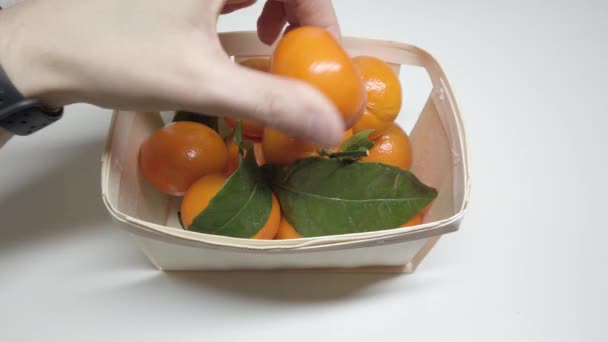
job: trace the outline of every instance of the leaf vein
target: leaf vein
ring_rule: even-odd
[[[419,200],[425,200],[430,198],[428,197],[422,197],[400,198],[388,198],[366,199],[358,199],[354,200],[331,197],[326,197],[305,192],[298,191],[281,185],[276,185],[285,191],[286,191],[300,195],[316,198],[323,200],[337,201],[344,202],[349,202],[370,203],[379,201],[386,202],[407,202]]]
[[[216,234],[221,231],[223,230],[240,215],[248,206],[248,205],[252,200],[256,192],[260,185],[256,183],[248,199],[235,215],[223,225],[213,232],[212,234]]]

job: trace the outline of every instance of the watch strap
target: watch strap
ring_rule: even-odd
[[[0,64],[0,127],[4,128],[8,131],[16,135],[28,135],[47,126],[52,123],[60,119],[63,113],[63,108],[56,110],[47,110],[37,99],[26,99],[14,86]]]

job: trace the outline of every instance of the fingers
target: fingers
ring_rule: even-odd
[[[250,6],[254,4],[257,0],[248,0],[230,1],[230,0],[226,2],[221,11],[221,14],[227,14]]]
[[[268,0],[265,5],[261,14],[257,22],[258,35],[261,41],[270,46],[278,37],[286,23],[286,16],[282,2],[272,0]]]
[[[300,137],[327,147],[337,146],[340,142],[344,131],[344,123],[336,108],[323,94],[314,88],[304,83],[255,71],[229,63],[216,67],[212,76],[207,73],[205,83],[210,85],[205,87],[205,94],[201,94],[198,103],[194,102],[195,111],[252,119],[295,136]]]
[[[336,39],[340,39],[340,31],[334,8],[330,0],[267,0],[266,4],[262,13],[258,20],[258,34],[262,42],[270,45],[275,41],[287,21],[291,27],[306,26],[314,26],[321,27],[333,34]]]
[[[279,0],[284,2],[286,11],[286,18],[289,23],[299,26],[315,26],[324,28],[331,33],[339,40],[340,32],[334,8],[331,0]]]

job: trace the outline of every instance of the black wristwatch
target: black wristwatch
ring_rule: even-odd
[[[38,100],[25,98],[14,86],[0,64],[0,126],[13,134],[22,136],[31,134],[39,130],[60,119],[63,113],[63,108],[55,109],[49,109],[44,107]]]

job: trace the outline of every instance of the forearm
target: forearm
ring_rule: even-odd
[[[7,74],[12,75],[14,72],[14,59],[11,55],[15,54],[10,52],[15,48],[13,43],[16,39],[15,34],[16,20],[14,10],[4,8],[0,5],[0,64]]]
[[[23,23],[26,18],[21,17],[21,9],[4,9],[0,8],[0,66],[3,72],[7,76],[10,83],[17,89],[20,94],[26,98],[40,98],[46,93],[41,86],[44,84],[44,74],[39,74],[43,77],[34,77],[40,70],[40,58],[35,58],[31,51],[26,51],[27,44],[18,44],[25,38],[22,34],[24,26]],[[13,135],[9,128],[0,127],[0,149]],[[4,1],[1,5],[7,5]],[[8,94],[14,93],[9,90]],[[47,104],[43,100],[42,104]]]
[[[340,141],[344,128],[343,121],[335,106],[317,89],[303,82],[257,72],[235,65],[224,52],[216,30],[217,16],[223,12],[228,12],[251,4],[252,0],[182,0],[175,2],[160,0],[78,0],[56,0],[52,1],[25,1],[0,11],[0,64],[13,85],[24,97],[38,100],[47,107],[60,107],[73,103],[84,102],[107,108],[147,111],[183,110],[248,119],[327,146],[333,146]],[[308,25],[321,26],[337,36],[339,32],[330,0],[281,0],[266,7],[258,24],[265,42],[269,43],[277,37],[287,22],[294,26]]]
[[[36,11],[31,13],[29,4],[25,3],[0,11],[0,64],[12,83],[24,97],[40,99],[45,104],[51,107],[60,107],[64,105],[57,94],[60,83],[57,79],[53,79],[53,71],[49,66],[44,54],[45,42],[51,42],[50,37],[40,38],[40,32],[31,30],[36,27],[30,24],[36,19]]]

